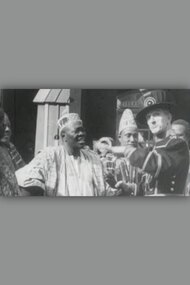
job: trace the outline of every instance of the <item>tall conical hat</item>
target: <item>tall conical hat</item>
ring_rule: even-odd
[[[119,126],[119,135],[120,135],[122,131],[126,129],[126,130],[128,129],[129,130],[133,129],[134,131],[134,129],[138,130],[137,125],[135,121],[133,113],[131,109],[128,109],[124,110],[123,114],[122,114]]]

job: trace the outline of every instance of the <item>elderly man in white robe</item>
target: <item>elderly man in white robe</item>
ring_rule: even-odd
[[[119,190],[112,188],[105,184],[102,165],[100,160],[96,154],[89,150],[85,149],[85,133],[82,122],[78,114],[74,113],[70,113],[65,115],[64,115],[59,119],[58,123],[60,134],[63,144],[56,147],[48,147],[40,153],[27,165],[16,172],[18,184],[32,195],[57,196],[116,196]]]

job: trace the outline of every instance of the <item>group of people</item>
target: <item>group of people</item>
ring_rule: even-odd
[[[49,147],[43,150],[27,165],[21,165],[16,169],[13,163],[13,158],[5,146],[2,140],[5,130],[5,115],[1,109],[0,114],[1,141],[0,148],[1,164],[0,173],[0,194],[6,196],[38,195],[47,196],[185,196],[188,192],[189,150],[188,142],[190,137],[190,130],[189,123],[183,120],[172,121],[174,106],[165,91],[157,90],[141,96],[142,106],[135,119],[131,109],[126,109],[123,113],[120,122],[118,133],[119,146],[113,146],[113,139],[106,137],[101,138],[96,145],[96,151],[92,150],[86,145],[85,138],[85,132],[83,123],[78,114],[74,113],[65,114],[59,119],[58,124],[59,131],[62,143],[58,146],[54,147]],[[151,143],[148,144],[137,126],[146,124],[152,135]],[[18,158],[21,164],[22,159]]]

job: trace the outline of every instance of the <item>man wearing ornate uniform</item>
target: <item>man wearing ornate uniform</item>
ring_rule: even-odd
[[[136,119],[138,123],[142,125],[146,123],[148,126],[153,136],[154,145],[152,149],[144,148],[139,148],[129,147],[125,149],[125,155],[133,166],[139,167],[145,173],[144,188],[144,192],[145,196],[168,196],[173,195],[183,196],[185,193],[185,187],[189,166],[189,152],[187,144],[184,140],[174,136],[170,136],[171,128],[172,115],[174,111],[174,105],[170,94],[162,90],[157,90],[155,91],[147,92],[141,96],[140,101],[142,105],[142,109],[137,115]]]

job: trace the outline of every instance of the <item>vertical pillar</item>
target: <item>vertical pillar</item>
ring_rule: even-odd
[[[59,143],[55,138],[58,134],[57,127],[57,121],[63,113],[68,113],[75,112],[81,115],[81,89],[58,89],[62,91],[57,92],[51,89],[41,89],[36,96],[34,100],[35,103],[38,103],[37,118],[36,136],[35,149],[35,155],[41,150],[46,147],[56,145]],[[69,103],[70,100],[70,105],[64,105]]]
[[[43,142],[43,138],[45,126],[45,122],[44,118],[45,114],[45,109],[43,104],[39,104],[37,108],[37,117],[36,130],[35,147],[35,155],[42,149],[43,149],[44,144]]]
[[[44,131],[43,142],[43,146],[44,148],[48,146],[48,133],[49,117],[49,105],[47,102],[44,107],[45,107],[44,110],[44,126],[45,124]]]

